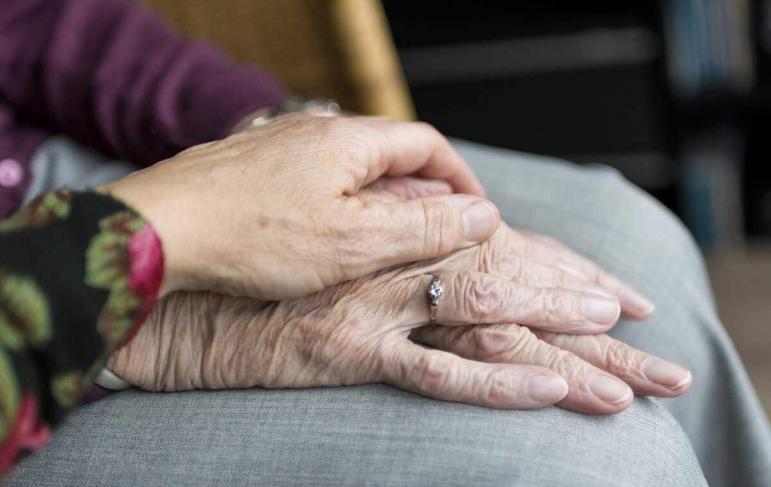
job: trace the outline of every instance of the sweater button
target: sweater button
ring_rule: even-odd
[[[0,186],[7,188],[15,187],[21,183],[23,176],[23,170],[20,164],[16,160],[10,159],[5,159],[0,162]]]

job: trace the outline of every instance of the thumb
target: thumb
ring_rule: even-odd
[[[370,206],[367,211],[376,211],[378,215],[370,215],[366,217],[369,221],[377,221],[377,231],[369,233],[375,241],[369,247],[382,255],[375,255],[375,260],[380,261],[380,267],[439,257],[458,249],[475,245],[488,239],[498,228],[500,221],[498,209],[489,201],[479,196],[455,194],[424,197],[402,202],[381,204]]]

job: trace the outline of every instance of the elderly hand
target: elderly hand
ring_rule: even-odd
[[[412,335],[413,340],[474,360],[502,363],[527,363],[545,366],[559,373],[570,385],[570,393],[558,404],[569,409],[590,413],[612,413],[624,410],[631,403],[632,393],[662,397],[682,396],[689,389],[693,379],[689,371],[680,366],[637,350],[604,334],[580,335],[547,332],[511,323],[485,326],[463,327],[429,326],[414,331]],[[623,314],[628,318],[641,319],[653,312],[654,306],[650,301],[619,280],[603,271],[595,264],[549,237],[513,230],[503,223],[494,236],[482,245],[454,253],[439,264],[442,268],[463,268],[492,273],[521,284],[542,288],[559,288],[579,290],[601,296],[612,296],[619,300]]]
[[[613,413],[626,409],[631,402],[632,392],[628,386],[638,394],[666,397],[678,396],[687,392],[693,380],[689,371],[677,365],[639,351],[604,334],[585,336],[546,332],[512,323],[486,326],[460,327],[433,326],[416,329],[411,336],[413,340],[475,360],[494,362],[539,364],[555,370],[568,381],[570,392],[559,404],[566,408],[589,413]],[[514,230],[503,223],[492,238],[479,246],[459,251],[434,263],[422,264],[428,273],[437,268],[474,270],[493,274],[522,285],[548,289],[559,288],[576,290],[617,299],[625,316],[631,319],[642,319],[654,311],[654,304],[630,287],[554,239],[533,233]],[[449,191],[445,185],[407,178],[377,181],[378,191],[363,193],[364,199],[391,200]]]
[[[426,349],[408,341],[409,332],[430,322],[426,294],[431,277],[422,266],[414,265],[343,283],[307,297],[277,302],[263,302],[208,293],[174,293],[159,303],[135,338],[110,357],[109,368],[133,385],[152,390],[178,390],[195,388],[296,387],[384,382],[433,397],[501,408],[533,408],[555,403],[566,395],[569,387],[559,375],[545,367],[532,365],[539,357],[529,357],[516,364],[471,361],[443,351]],[[437,320],[442,323],[521,323],[552,332],[598,333],[608,329],[618,318],[618,305],[613,301],[609,313],[587,316],[585,303],[598,298],[584,293],[559,289],[537,289],[518,285],[509,280],[484,273],[434,270],[444,280],[445,294],[439,304]]]
[[[482,188],[467,165],[440,134],[428,125],[363,117],[316,117],[308,115],[288,115],[264,126],[239,132],[221,141],[196,146],[158,164],[101,188],[139,210],[152,224],[162,240],[167,266],[162,291],[203,289],[264,299],[282,299],[305,295],[343,281],[353,279],[396,264],[435,257],[488,239],[500,223],[497,209],[482,197]],[[455,191],[469,194],[436,195],[405,201],[364,203],[355,193],[382,175],[401,176],[410,174],[444,181]]]
[[[413,332],[412,339],[474,360],[517,363],[525,357],[560,373],[570,384],[570,392],[559,405],[578,411],[593,413],[613,413],[625,409],[631,401],[630,389],[607,375],[597,374],[599,368],[626,382],[638,394],[671,397],[685,394],[694,380],[689,371],[677,365],[636,350],[603,334],[584,336],[546,332],[514,324],[499,325],[456,328],[437,326],[421,328]],[[598,266],[552,238],[530,232],[519,231],[502,224],[492,238],[479,246],[460,251],[440,260],[442,269],[470,269],[495,274],[520,284],[540,288],[560,288],[577,290],[618,299],[625,318],[642,320],[654,311],[653,303],[623,282],[605,272]],[[392,200],[451,191],[442,182],[428,182],[411,178],[381,179],[376,184],[378,191],[362,192],[362,198],[374,200]]]
[[[599,270],[584,279],[518,255],[514,231],[502,227],[488,244],[457,252],[436,262],[424,262],[342,284],[306,298],[269,303],[205,293],[175,293],[159,304],[137,336],[109,359],[109,368],[131,383],[149,390],[175,390],[195,388],[294,387],[384,382],[433,397],[500,408],[533,408],[555,403],[582,412],[611,413],[626,409],[632,400],[632,388],[639,393],[668,397],[684,393],[690,384],[690,374],[678,366],[636,350],[601,334],[618,320],[619,303],[597,284],[621,285]],[[443,276],[446,292],[439,309],[438,322],[453,325],[486,324],[482,326],[426,326],[429,314],[425,294],[430,272]],[[570,252],[559,255],[580,267],[588,264]],[[407,340],[408,334],[439,349],[424,349]],[[644,300],[622,284],[623,292]],[[564,333],[595,333],[596,335],[568,335]],[[550,287],[556,284],[575,289]]]

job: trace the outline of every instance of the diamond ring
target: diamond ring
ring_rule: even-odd
[[[438,305],[440,300],[444,293],[442,280],[438,275],[432,274],[432,280],[429,285],[427,292],[427,296],[430,304],[430,316],[431,324],[437,324]]]

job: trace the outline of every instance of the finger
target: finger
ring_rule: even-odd
[[[561,407],[585,413],[613,414],[624,410],[632,403],[633,392],[624,382],[592,365],[569,352],[560,349],[540,340],[526,328],[516,325],[487,325],[489,326],[453,327],[432,326],[415,330],[412,337],[417,341],[459,355],[468,359],[497,363],[523,364],[547,367],[559,374],[568,382],[569,393],[558,403]]]
[[[355,208],[345,220],[352,223],[351,228],[360,232],[360,239],[370,251],[360,265],[372,267],[370,271],[393,265],[439,257],[458,249],[472,246],[489,238],[496,230],[500,222],[499,212],[493,204],[478,196],[454,194],[424,197],[402,202],[390,203],[371,203]]]
[[[636,393],[661,397],[673,397],[681,395],[688,391],[693,381],[691,372],[680,366],[636,349],[607,335],[579,336],[536,332],[534,334],[547,343],[572,353],[586,361],[616,376],[632,387]]]
[[[501,409],[532,409],[548,406],[561,400],[567,392],[567,384],[559,375],[545,368],[525,365],[493,364],[471,361],[443,351],[426,349],[405,339],[396,341],[390,352],[392,356],[385,364],[383,381],[394,386],[433,398]]]
[[[500,275],[516,283],[527,286],[546,288],[558,288],[594,294],[602,296],[615,298],[615,296],[597,285],[583,278],[518,254],[512,253],[497,254],[491,259],[483,259],[479,271],[488,272]]]
[[[397,201],[406,200],[435,195],[444,195],[453,193],[452,188],[446,181],[434,180],[404,176],[402,177],[382,177],[374,182],[366,188],[376,192],[384,192],[396,197],[388,200],[391,201]]]
[[[554,266],[564,271],[593,282],[618,298],[625,316],[634,319],[641,319],[647,317],[655,310],[655,306],[651,301],[623,282],[607,273],[590,260],[578,254],[556,240],[549,237],[528,232],[524,234],[531,243],[528,247],[528,256],[545,264]]]
[[[554,288],[537,288],[519,285],[498,276],[475,272],[439,273],[443,283],[444,292],[438,303],[437,322],[448,325],[468,324],[518,323],[546,330],[567,333],[602,333],[614,325],[619,317],[619,304],[615,299],[591,294]],[[417,292],[413,309],[420,310],[419,323],[425,323],[430,310],[426,303],[426,297]],[[417,276],[424,289],[428,289],[432,276]]]
[[[446,138],[430,125],[422,122],[405,122],[373,117],[355,117],[356,122],[369,128],[373,136],[368,138],[375,146],[371,152],[375,157],[360,162],[368,164],[366,175],[358,187],[352,189],[351,193],[385,175],[392,176],[419,175],[424,178],[447,181],[455,192],[478,195],[485,195],[482,186],[467,163],[450,144]]]
[[[442,272],[453,271],[476,270],[480,272],[499,275],[518,284],[532,287],[551,288],[559,288],[603,296],[616,299],[614,295],[586,279],[526,257],[516,252],[500,241],[493,242],[494,237],[481,245],[473,247],[444,258],[440,263],[425,265],[426,272],[441,268]],[[371,199],[366,195],[359,194],[368,202],[389,202],[382,199]],[[496,232],[509,231],[503,224]]]

